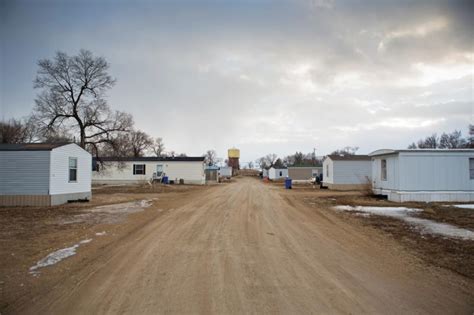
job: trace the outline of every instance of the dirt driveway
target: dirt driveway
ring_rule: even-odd
[[[471,280],[443,269],[428,266],[387,237],[359,226],[350,225],[328,211],[320,211],[286,197],[281,189],[250,178],[242,178],[230,184],[221,185],[189,198],[122,238],[93,257],[78,259],[78,265],[50,290],[19,302],[11,311],[25,313],[69,314],[126,313],[141,314],[174,313],[186,314],[193,313],[278,313],[282,314],[313,313],[471,313],[474,309],[474,286]],[[78,256],[88,254],[79,252]]]

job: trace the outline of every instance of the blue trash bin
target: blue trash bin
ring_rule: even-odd
[[[168,180],[168,176],[163,176],[162,181],[163,184],[168,184],[169,183]]]
[[[286,178],[285,181],[285,188],[288,189],[292,189],[292,179],[290,178]]]

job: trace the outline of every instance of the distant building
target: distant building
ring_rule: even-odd
[[[63,204],[69,201],[91,199],[91,171],[92,159],[89,153],[76,144],[27,143],[25,144],[0,144],[0,206],[47,206]]]
[[[235,148],[232,148],[228,150],[228,160],[227,164],[232,168],[233,172],[233,174],[240,169],[239,158],[240,160],[240,150]]]
[[[294,181],[298,182],[299,181],[308,181],[322,173],[322,167],[310,166],[300,166],[302,167],[296,166],[290,166],[292,167],[288,167],[288,177],[289,177]]]
[[[101,184],[132,183],[142,183],[150,181],[154,178],[166,175],[171,182],[178,183],[182,182],[186,184],[205,184],[206,180],[204,157],[138,157],[116,158],[105,157],[100,159],[104,164],[104,168],[97,168],[93,173],[92,179],[93,183]]]
[[[431,202],[436,201],[456,201],[467,202],[474,201],[474,149],[453,149],[449,150],[431,149],[397,150],[390,150],[385,149],[375,151],[370,154],[372,161],[372,186],[374,193],[388,196],[389,200],[398,202],[415,201]]]
[[[221,166],[218,173],[219,177],[230,178],[232,177],[232,167],[228,166]]]
[[[271,180],[276,180],[283,179],[287,177],[288,177],[288,169],[286,168],[280,168],[270,167],[268,171],[268,178]]]
[[[356,190],[367,189],[371,181],[371,172],[372,168],[371,163],[371,158],[367,155],[328,155],[323,162],[323,186],[336,190]]]

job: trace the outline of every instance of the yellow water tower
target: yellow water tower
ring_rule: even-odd
[[[241,169],[240,168],[239,162],[240,154],[240,150],[236,148],[230,148],[232,149],[228,149],[228,166],[232,167],[233,171]]]

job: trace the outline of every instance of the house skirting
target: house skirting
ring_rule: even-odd
[[[340,190],[344,191],[355,190],[364,190],[368,189],[368,185],[366,184],[336,184],[323,182],[323,186],[324,186],[332,190]]]
[[[98,185],[131,185],[146,184],[149,182],[146,180],[113,180],[97,179],[93,179],[91,184]],[[184,184],[198,185],[202,185],[206,184],[206,180],[190,180],[184,179]],[[175,179],[169,178],[169,180],[174,180],[175,184],[179,184],[179,179],[178,179],[177,183]]]
[[[82,193],[72,193],[53,195],[0,195],[0,206],[50,206],[59,205],[69,202],[67,201],[84,200],[84,199],[91,200],[91,192],[84,192]]]
[[[420,202],[474,202],[474,191],[398,191],[394,190],[378,189],[374,188],[373,191],[375,194],[382,195],[387,195],[388,200],[396,202],[407,202],[411,201]]]

